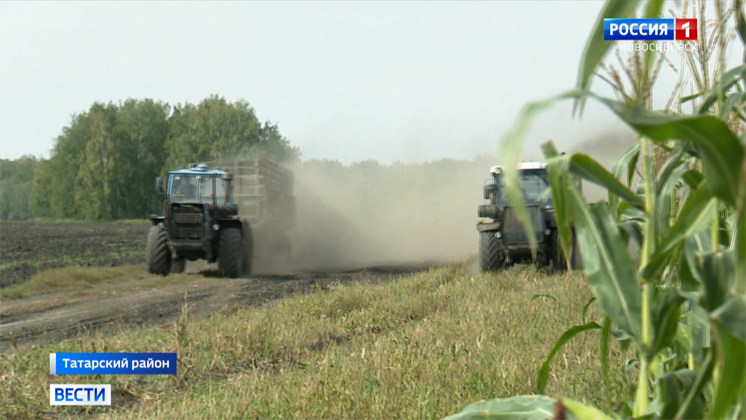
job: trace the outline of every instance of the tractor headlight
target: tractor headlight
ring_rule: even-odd
[[[551,229],[546,229],[544,232],[545,235],[547,236],[551,235],[552,232]]]
[[[165,227],[164,226],[164,223],[162,222],[160,222],[156,225],[161,228]]]
[[[212,227],[213,230],[218,231],[220,229],[220,225],[218,224],[214,224]]]
[[[502,237],[502,233],[499,231],[495,233],[495,237],[497,238],[501,238]]]

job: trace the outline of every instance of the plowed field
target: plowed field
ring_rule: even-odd
[[[0,287],[22,282],[43,270],[67,266],[113,266],[139,264],[145,261],[145,239],[150,225],[149,221],[137,222],[27,222],[0,222]]]

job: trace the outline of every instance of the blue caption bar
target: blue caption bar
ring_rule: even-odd
[[[604,19],[604,40],[675,40],[675,26],[674,19]]]
[[[177,353],[50,353],[50,374],[56,375],[77,374],[105,374],[118,375],[122,374],[149,375],[159,374],[172,375],[177,374]]]

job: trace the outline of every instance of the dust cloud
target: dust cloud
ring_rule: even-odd
[[[383,165],[373,161],[359,162],[346,166],[336,161],[312,160],[288,166],[295,173],[296,225],[293,235],[293,269],[312,270],[357,268],[363,266],[409,263],[415,264],[463,260],[478,252],[478,235],[475,228],[477,206],[482,203],[482,183],[489,175],[489,167],[500,163],[498,157],[481,156],[471,161],[446,159],[431,162]],[[588,154],[609,169],[618,155],[635,142],[632,133],[625,131],[608,131],[576,142],[568,151]],[[604,199],[607,195],[598,187],[585,182],[584,193],[589,203]]]
[[[445,159],[421,163],[397,163],[386,165],[370,160],[344,165],[337,161],[323,160],[310,160],[283,165],[293,170],[296,219],[291,233],[292,253],[291,261],[283,261],[277,266],[273,263],[264,268],[260,265],[256,266],[259,271],[278,272],[290,270],[341,270],[392,264],[429,264],[464,260],[478,252],[478,235],[476,230],[477,206],[483,203],[482,194],[483,180],[489,178],[489,167],[502,163],[498,156],[481,155],[472,160]],[[634,142],[632,131],[608,130],[574,142],[565,151],[586,153],[609,169],[617,156]],[[605,199],[607,195],[599,188],[586,182],[583,192],[589,202]]]
[[[295,176],[296,218],[293,246],[294,265],[299,269],[340,269],[364,266],[406,263],[424,264],[466,259],[477,251],[478,239],[475,227],[477,206],[482,203],[482,180],[489,176],[489,168],[497,160],[484,157],[471,161],[443,160],[418,164],[405,164],[381,165],[374,161],[364,161],[345,166],[335,161],[308,161],[292,166]]]

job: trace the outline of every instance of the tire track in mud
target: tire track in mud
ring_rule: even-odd
[[[379,266],[344,271],[299,273],[260,276],[247,279],[226,279],[193,275],[187,282],[143,290],[116,296],[95,294],[81,298],[64,299],[57,293],[9,302],[2,302],[0,309],[0,352],[11,352],[20,347],[33,344],[40,345],[54,343],[79,334],[94,331],[113,332],[135,325],[157,325],[171,322],[179,316],[184,302],[189,305],[190,317],[200,319],[219,311],[255,306],[291,295],[321,289],[326,289],[333,283],[363,282],[368,283],[384,283],[405,275],[423,271],[441,264],[431,263]],[[126,283],[135,286],[142,279]]]

